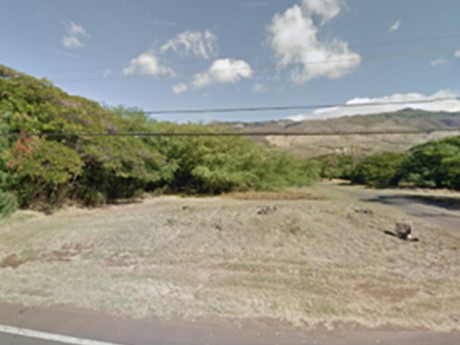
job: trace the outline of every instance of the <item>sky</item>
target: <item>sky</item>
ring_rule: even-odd
[[[358,113],[371,113],[395,110],[409,106],[430,110],[460,111],[460,101],[451,100],[411,105],[411,101],[458,97],[460,93],[460,0],[161,0],[0,0],[2,11],[0,23],[0,63],[40,78],[47,78],[70,94],[80,95],[111,106],[123,105],[150,111],[176,109],[195,109],[328,104],[349,104],[306,112],[286,111],[251,113],[159,115],[158,119],[178,121],[256,121],[281,119],[327,118]],[[378,102],[378,106],[352,107],[356,104]],[[404,103],[399,105],[380,105],[392,101]]]

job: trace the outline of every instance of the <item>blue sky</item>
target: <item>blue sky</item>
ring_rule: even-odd
[[[277,0],[28,0],[0,0],[3,15],[0,24],[0,63],[38,77],[45,77],[71,94],[77,94],[111,105],[135,106],[146,110],[190,108],[239,107],[381,101],[422,100],[428,98],[457,96],[460,91],[460,0]],[[160,118],[184,121],[213,119],[257,121],[293,116],[332,117],[357,112],[394,111],[395,105],[363,108],[335,108],[303,114],[275,112],[243,114],[171,115]],[[459,101],[445,101],[418,107],[460,111]]]

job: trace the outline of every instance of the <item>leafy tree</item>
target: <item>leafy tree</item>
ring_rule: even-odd
[[[460,189],[460,136],[442,139],[436,142],[432,142],[417,146],[410,150],[402,166],[403,175],[402,179],[406,183],[412,184],[416,186],[425,187]]]
[[[377,187],[397,186],[401,176],[401,166],[405,155],[400,153],[385,152],[372,155],[367,157],[359,163],[357,165],[352,174],[352,182],[355,183],[369,185]]]
[[[333,153],[317,157],[314,160],[318,162],[321,170],[320,174],[322,178],[326,178],[331,179],[336,178],[347,179],[351,179],[352,167],[352,156],[343,154]]]
[[[37,204],[58,205],[68,198],[89,205],[97,205],[119,198],[126,198],[159,188],[177,192],[213,194],[235,190],[270,189],[311,183],[317,178],[319,171],[317,164],[274,151],[241,137],[186,136],[172,137],[140,137],[119,135],[128,132],[217,132],[222,130],[215,126],[201,125],[182,125],[151,120],[139,109],[113,108],[103,107],[82,97],[70,96],[46,80],[38,80],[0,65],[0,130],[9,133],[10,137],[0,137],[0,182],[0,189],[6,196],[0,195],[0,208],[3,200],[11,206],[15,197],[23,208]]]

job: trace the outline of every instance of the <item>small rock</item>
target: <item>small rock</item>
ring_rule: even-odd
[[[262,207],[257,213],[259,215],[267,215],[273,213],[277,210],[276,206],[264,206],[266,207]]]

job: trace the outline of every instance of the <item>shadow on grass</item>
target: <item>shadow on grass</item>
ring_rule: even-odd
[[[384,234],[394,237],[402,241],[409,242],[419,242],[419,239],[417,238],[403,238],[397,234],[391,231],[384,231]]]

